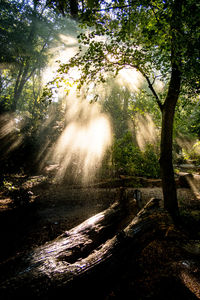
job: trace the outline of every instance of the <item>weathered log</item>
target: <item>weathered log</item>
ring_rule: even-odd
[[[12,299],[19,297],[22,299],[54,299],[66,292],[69,300],[72,294],[74,299],[79,299],[80,295],[87,298],[100,299],[102,289],[101,285],[105,286],[116,280],[124,269],[133,261],[138,252],[142,250],[151,240],[160,235],[165,235],[168,228],[172,223],[171,219],[165,210],[159,209],[159,199],[153,199],[135,216],[129,224],[122,229],[121,218],[122,214],[118,212],[124,210],[115,206],[106,211],[106,216],[110,216],[104,218],[105,212],[96,215],[75,228],[59,237],[55,240],[40,247],[22,259],[19,266],[23,265],[12,278],[8,279],[0,284],[0,299]],[[115,224],[113,231],[113,221],[117,220]]]

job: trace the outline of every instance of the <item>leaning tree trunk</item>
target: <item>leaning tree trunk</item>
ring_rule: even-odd
[[[129,268],[140,251],[152,240],[160,236],[164,237],[169,227],[172,223],[171,219],[166,211],[159,209],[159,199],[153,199],[135,216],[129,224],[122,228],[121,217],[127,215],[123,213],[123,206],[115,206],[89,219],[77,227],[59,237],[55,240],[37,248],[32,252],[22,258],[12,262],[12,266],[18,267],[18,271],[10,278],[4,281],[0,285],[0,299],[7,299],[11,300],[20,297],[20,299],[54,299],[65,296],[68,299],[80,299],[86,297],[89,299],[102,299],[102,290],[116,282],[120,282],[120,277],[127,268]],[[2,266],[1,272],[8,269],[8,263]],[[125,211],[128,209],[125,204]]]

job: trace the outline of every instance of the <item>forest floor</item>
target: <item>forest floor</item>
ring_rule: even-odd
[[[106,184],[94,185],[89,187],[69,186],[65,184],[56,184],[52,182],[52,177],[41,175],[29,176],[22,174],[4,175],[4,184],[0,190],[0,226],[1,234],[0,263],[4,262],[14,257],[20,256],[34,248],[56,238],[57,236],[79,224],[88,218],[100,212],[108,207],[115,201],[118,196],[118,188],[115,186],[110,187]],[[192,279],[187,273],[183,273],[183,279],[186,283],[180,286],[170,274],[174,272],[171,267],[175,261],[187,264],[194,260],[200,262],[200,200],[193,188],[178,186],[178,192],[179,204],[181,208],[181,214],[184,221],[183,227],[184,234],[181,230],[180,238],[181,242],[186,239],[184,245],[181,249],[177,244],[179,237],[173,235],[173,231],[169,234],[170,238],[167,240],[156,240],[149,244],[142,252],[136,260],[135,271],[129,270],[122,277],[121,286],[114,286],[102,296],[102,300],[121,299],[140,299],[161,299],[161,294],[163,299],[200,299],[200,275],[199,278],[199,286],[197,281]],[[153,197],[162,199],[162,193],[159,180],[147,180],[147,182],[143,187],[140,183],[138,189],[141,191],[143,203],[146,203],[149,199]],[[136,187],[127,186],[128,197],[132,197],[133,192]],[[196,273],[200,273],[200,269],[196,266]]]

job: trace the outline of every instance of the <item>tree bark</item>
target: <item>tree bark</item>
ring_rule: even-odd
[[[55,240],[37,248],[17,262],[18,270],[15,275],[0,284],[0,297],[5,300],[7,299],[11,300],[20,297],[20,299],[54,299],[66,294],[68,298],[72,297],[76,299],[87,297],[87,299],[102,299],[102,286],[105,288],[118,280],[123,273],[130,265],[139,252],[154,238],[160,236],[165,236],[167,230],[172,223],[171,219],[166,211],[159,209],[159,199],[153,199],[136,215],[128,225],[119,226],[123,210],[121,205],[117,208],[112,207],[108,210],[89,219],[77,227],[59,237]],[[4,265],[1,270],[6,270],[8,266]],[[115,229],[111,228],[115,222]]]
[[[177,198],[176,185],[174,176],[173,163],[172,151],[173,141],[173,126],[175,110],[176,104],[180,93],[181,75],[179,69],[174,65],[172,71],[171,80],[169,86],[168,94],[164,103],[162,111],[162,121],[161,140],[161,144],[160,149],[161,147],[160,162],[161,172],[162,184],[164,200],[164,207],[175,219],[178,215],[178,203]]]

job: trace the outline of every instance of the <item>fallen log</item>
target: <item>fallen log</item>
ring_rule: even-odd
[[[0,299],[14,299],[18,297],[22,299],[54,299],[66,293],[74,299],[78,299],[82,297],[97,299],[101,299],[102,286],[106,287],[119,278],[124,269],[130,264],[141,250],[155,237],[164,236],[171,225],[172,221],[167,212],[159,208],[159,199],[152,199],[132,220],[128,225],[121,222],[122,215],[125,216],[121,205],[112,207],[105,212],[96,215],[70,231],[62,235],[55,240],[39,247],[22,259],[18,264],[19,266],[14,276],[4,281],[0,285]]]

